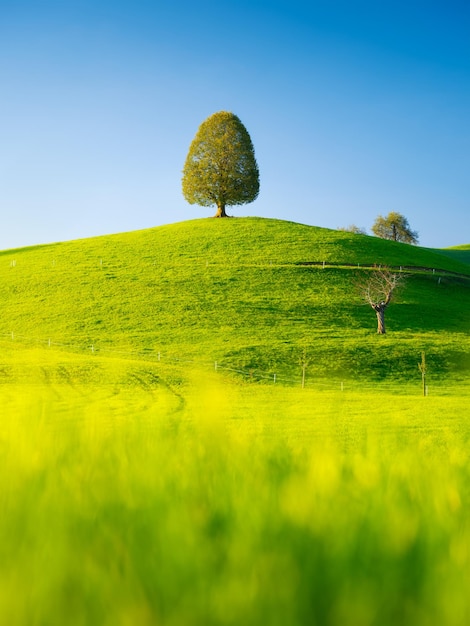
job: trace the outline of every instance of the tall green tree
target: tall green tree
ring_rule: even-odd
[[[416,245],[418,242],[418,232],[411,229],[408,222],[407,218],[397,212],[391,212],[385,217],[379,215],[376,220],[371,229],[374,235],[381,238]]]
[[[198,204],[202,206],[217,206],[215,217],[228,217],[225,210],[227,206],[240,205],[254,201],[259,193],[259,172],[251,139],[247,130],[238,117],[230,112],[220,111],[207,118],[200,126],[190,146],[183,171],[182,188],[185,199],[191,204]]]

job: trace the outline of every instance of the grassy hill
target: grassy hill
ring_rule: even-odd
[[[470,244],[466,245],[457,246],[440,250],[438,251],[449,257],[457,260],[464,263],[470,264]]]
[[[285,221],[255,218],[216,220],[208,218],[169,225],[148,230],[0,252],[0,278],[2,286],[0,337],[30,345],[36,344],[101,355],[126,354],[133,358],[190,360],[250,372],[254,377],[275,375],[287,382],[299,373],[299,360],[307,359],[310,375],[325,378],[378,378],[415,376],[422,351],[426,350],[430,372],[437,376],[467,374],[470,367],[469,352],[470,266],[457,256],[360,235],[313,227]],[[375,334],[375,313],[355,294],[354,281],[362,268],[376,264],[429,269],[410,271],[405,287],[387,313],[388,335],[380,337]]]
[[[468,425],[469,365],[470,266],[442,253],[351,234],[273,220],[251,219],[214,220],[210,218],[143,231],[0,253],[0,401],[2,425],[0,432],[0,624],[95,625],[200,626],[305,624],[407,626],[460,626],[470,611],[467,589],[470,576]],[[414,267],[403,289],[388,312],[389,335],[376,336],[375,314],[354,294],[354,278],[372,263]],[[422,398],[418,367],[422,350],[426,350],[431,394]],[[306,389],[300,389],[300,360],[309,361]],[[251,384],[250,371],[255,379],[268,375],[265,384]]]

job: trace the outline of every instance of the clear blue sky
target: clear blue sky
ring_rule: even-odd
[[[260,170],[261,190],[257,202],[230,210],[231,214],[281,218],[331,228],[355,224],[369,229],[378,214],[401,211],[419,233],[421,246],[441,247],[470,243],[470,4],[468,0],[310,0],[217,0],[69,0],[55,1],[0,0],[0,249],[127,231],[211,215],[213,210],[186,203],[181,192],[181,172],[190,143],[203,119],[220,109],[237,113],[252,137]]]

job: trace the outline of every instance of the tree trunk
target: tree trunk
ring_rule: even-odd
[[[225,211],[225,204],[222,204],[217,206],[217,211],[214,217],[228,217]]]
[[[380,334],[384,334],[386,333],[385,324],[385,309],[386,307],[382,304],[374,306],[375,311],[376,311],[378,327],[377,328],[377,333]]]

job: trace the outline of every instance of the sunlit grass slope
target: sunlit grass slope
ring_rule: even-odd
[[[465,263],[470,264],[470,244],[466,245],[457,246],[440,250],[441,253],[445,254],[449,257]]]
[[[266,626],[461,626],[470,622],[469,440],[468,403],[469,304],[469,266],[436,252],[269,219],[197,220],[139,232],[0,253],[0,624],[64,626]],[[374,314],[353,295],[352,285],[361,265],[376,263],[427,267],[432,271],[412,273],[388,315],[389,335],[376,337]],[[214,365],[214,361],[247,372],[274,371],[279,377],[256,385]],[[431,395],[422,398],[417,363],[426,349]],[[308,362],[307,387],[300,388],[300,361]]]
[[[464,626],[470,616],[470,532],[468,521],[470,472],[468,458],[470,427],[466,418],[469,396],[462,390],[447,397],[368,392],[329,392],[272,385],[240,384],[219,372],[193,369],[189,373],[180,365],[125,360],[4,344],[0,361],[6,372],[0,384],[0,623],[10,626],[46,625],[51,626],[239,626],[359,626]],[[185,384],[167,384],[168,377],[178,378],[178,367]]]
[[[312,227],[286,221],[252,218],[239,218],[223,220],[200,219],[142,231],[3,252],[0,256],[0,278],[2,286],[0,335],[28,343],[34,341],[68,344],[78,350],[122,350],[132,354],[183,358],[215,363],[257,373],[264,372],[286,377],[299,370],[299,359],[308,359],[310,372],[323,377],[360,377],[376,378],[408,376],[415,371],[423,349],[427,353],[430,370],[436,377],[468,371],[470,288],[468,279],[438,272],[412,273],[387,315],[389,332],[385,337],[376,337],[374,313],[356,294],[353,285],[361,266],[376,264],[421,267],[470,275],[470,266],[442,253],[370,237]]]

